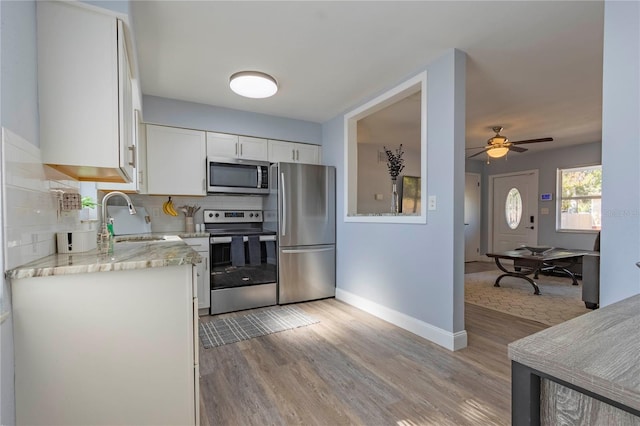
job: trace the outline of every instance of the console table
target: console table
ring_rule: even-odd
[[[512,424],[531,426],[561,423],[611,425],[640,425],[640,364],[637,360],[640,349],[640,295],[636,295],[508,344],[508,353],[512,363]]]
[[[540,254],[533,254],[525,249],[520,249],[502,252],[486,253],[488,257],[494,258],[497,267],[505,273],[497,278],[494,284],[495,287],[500,287],[499,283],[505,277],[509,276],[524,279],[533,286],[535,296],[540,294],[539,288],[535,281],[528,276],[533,274],[536,280],[538,277],[538,273],[546,269],[552,269],[563,273],[572,279],[574,285],[579,285],[575,276],[567,267],[572,264],[575,264],[583,255],[595,253],[587,250],[565,249],[552,249]],[[508,270],[501,262],[501,260],[517,260],[521,261],[520,270]]]

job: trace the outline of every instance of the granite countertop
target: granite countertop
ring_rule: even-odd
[[[626,299],[542,331],[514,342],[507,347],[510,359],[531,368],[623,404],[640,411],[640,364],[637,359],[640,354],[640,294]]]
[[[191,233],[181,232],[166,232],[164,233],[151,233],[131,235],[123,235],[115,237],[115,241],[147,240],[167,236],[177,236],[182,239],[193,238],[209,238],[210,234],[207,232],[195,232]]]
[[[115,238],[112,252],[105,254],[101,253],[96,249],[86,252],[70,254],[54,254],[7,271],[6,275],[7,279],[15,279],[56,275],[65,275],[151,268],[200,263],[203,259],[179,237],[162,236],[157,234],[144,234],[136,236],[119,236]],[[208,237],[208,233],[201,236]],[[190,236],[195,234],[185,234]]]

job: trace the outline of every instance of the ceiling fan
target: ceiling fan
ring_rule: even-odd
[[[494,158],[499,158],[505,156],[510,151],[522,153],[529,149],[516,146],[523,144],[545,142],[553,141],[553,138],[549,137],[511,142],[505,137],[499,134],[504,129],[500,126],[496,126],[491,129],[497,134],[488,140],[487,144],[482,150],[466,158],[472,158],[486,152],[489,157]],[[466,148],[469,149],[477,149],[482,147],[475,147],[473,148]]]

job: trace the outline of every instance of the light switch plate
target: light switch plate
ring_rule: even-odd
[[[375,200],[379,201],[384,199],[383,194],[375,194],[374,196]]]
[[[428,210],[436,210],[436,196],[434,195],[430,195],[428,198]]]

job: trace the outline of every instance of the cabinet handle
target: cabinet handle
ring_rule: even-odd
[[[240,144],[240,156],[244,155],[243,154],[243,144]]]
[[[295,150],[292,149],[292,160],[295,161]]]
[[[299,150],[296,150],[296,160],[299,161]]]
[[[238,144],[236,141],[235,148],[235,154],[237,157],[238,153]]]
[[[128,149],[131,153],[131,160],[128,164],[133,167],[137,167],[135,166],[136,160],[136,153],[135,146],[129,146]]]
[[[139,177],[138,182],[139,180],[139,185],[143,185],[144,181],[144,173],[141,171],[138,172]]]

